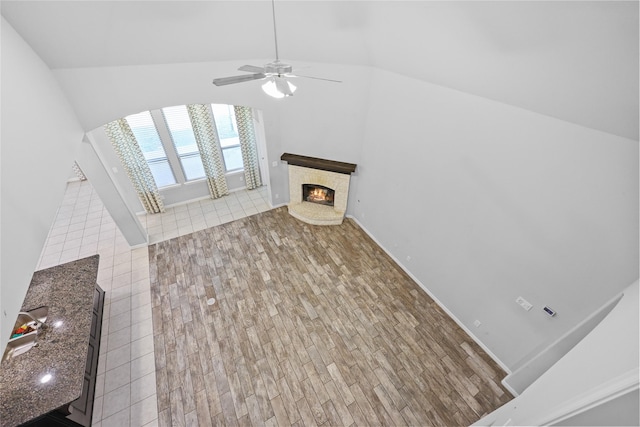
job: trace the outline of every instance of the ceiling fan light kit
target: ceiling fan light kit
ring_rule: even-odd
[[[213,79],[213,85],[220,86],[256,80],[268,79],[262,86],[263,91],[268,95],[275,98],[282,98],[292,96],[297,87],[286,78],[293,77],[303,77],[334,82],[341,82],[336,80],[307,76],[295,75],[291,65],[279,61],[275,14],[275,1],[272,0],[272,10],[276,59],[262,67],[250,65],[243,65],[238,70],[253,73],[248,75],[242,75],[227,77]]]
[[[290,82],[281,77],[274,76],[262,85],[262,90],[268,95],[274,98],[278,99],[293,95],[297,87]]]

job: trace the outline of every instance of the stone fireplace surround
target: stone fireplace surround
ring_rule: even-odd
[[[346,210],[349,190],[350,174],[355,171],[356,165],[354,164],[284,153],[280,159],[288,162],[289,186],[290,195],[288,207],[289,214],[304,222],[315,225],[338,225],[342,223]],[[303,201],[302,190],[303,184],[321,185],[335,190],[334,206],[330,206]]]

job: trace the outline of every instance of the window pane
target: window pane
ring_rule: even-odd
[[[236,137],[234,138],[230,138],[220,139],[220,144],[222,148],[225,148],[235,146],[239,146],[239,139],[240,138]]]
[[[164,117],[172,137],[174,145],[179,156],[186,154],[198,153],[198,150],[187,109],[185,105],[169,107],[162,109]]]
[[[233,146],[239,144],[239,140],[235,115],[234,110],[232,105],[220,104],[212,104],[212,109],[221,145],[222,148]]]
[[[127,116],[126,119],[144,155],[146,160],[162,159],[166,159],[166,154],[164,150],[159,136],[149,110],[138,114]]]
[[[241,149],[238,145],[237,147],[227,148],[223,149],[223,154],[225,165],[227,171],[235,170],[243,168],[243,163]]]
[[[149,167],[158,187],[163,187],[169,185],[175,184],[176,182],[172,171],[167,160],[161,161],[156,161],[149,163]]]
[[[170,167],[161,141],[149,110],[141,113],[128,116],[125,118],[128,123],[149,166],[157,186],[162,187],[168,185],[175,184],[176,180]]]
[[[188,181],[205,177],[205,174],[199,150],[197,145],[189,116],[188,111],[185,105],[162,108],[164,117],[182,166],[186,180]]]
[[[189,156],[182,156],[180,157],[185,176],[187,180],[199,179],[205,177],[205,173],[202,161],[200,155],[193,155]]]

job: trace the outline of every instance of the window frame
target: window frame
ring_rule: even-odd
[[[125,116],[124,118],[135,137],[146,161],[149,167],[152,172],[152,176],[158,189],[171,187],[179,184],[179,180],[170,158],[171,156],[170,151],[167,151],[166,146],[158,128],[157,122],[152,110],[147,110]],[[133,130],[135,128],[129,119],[130,117],[139,115],[148,112],[152,123],[153,124],[164,152],[164,156],[152,159],[148,159],[143,148]],[[162,186],[158,185],[158,180],[154,174],[152,166],[158,164],[164,163],[166,162],[174,182]]]
[[[220,149],[224,167],[225,171],[225,175],[231,173],[235,173],[244,171],[244,163],[241,167],[233,169],[228,169],[226,160],[225,155],[225,150],[229,150],[237,148],[241,150],[241,146],[239,136],[238,136],[236,144],[231,145],[223,147],[222,144],[222,139],[218,130],[218,125],[213,107],[213,105],[224,105],[230,108],[230,113],[233,117],[232,121],[233,121],[236,133],[238,132],[236,120],[235,115],[235,110],[233,105],[227,104],[218,104],[210,103],[208,105],[210,113],[212,118],[216,124],[216,130],[220,144]]]
[[[234,173],[243,172],[244,170],[244,164],[239,168],[233,169],[229,169],[227,168],[226,159],[224,155],[225,150],[228,150],[236,148],[240,148],[241,151],[240,143],[234,145],[225,147],[223,149],[221,146],[222,156],[223,162],[225,170],[225,175]]]
[[[159,111],[159,116],[162,120],[163,127],[167,130],[166,131],[170,145],[175,155],[180,168],[181,176],[184,184],[198,181],[206,179],[206,175],[196,178],[188,179],[186,169],[182,161],[183,158],[192,158],[197,156],[202,165],[202,156],[196,143],[195,147],[196,151],[183,154],[179,154],[177,145],[170,128],[164,110],[166,108],[185,107],[186,111],[186,105],[182,105],[178,105],[160,108]],[[193,134],[193,128],[189,122],[189,128]],[[194,144],[195,142],[195,134],[194,136]]]
[[[184,166],[181,159],[196,156],[202,161],[201,154],[196,144],[197,151],[191,153],[180,155],[176,146],[168,123],[162,109],[167,108],[185,106],[185,104],[180,104],[161,108],[142,111],[138,113],[131,114],[125,117],[133,116],[144,113],[149,113],[163,148],[165,156],[161,159],[146,160],[150,167],[152,163],[161,161],[167,163],[175,181],[174,183],[161,186],[157,185],[160,191],[183,185],[188,185],[206,180],[206,176],[199,178],[187,179]],[[233,116],[234,125],[237,133],[237,127],[234,105],[228,104],[221,104],[207,103],[208,109],[211,118],[216,124],[216,130],[219,142],[218,149],[220,153],[225,173],[225,177],[228,177],[243,173],[244,169],[244,164],[235,169],[228,169],[224,150],[241,149],[239,137],[237,143],[229,146],[222,147],[222,142],[213,109],[213,105],[228,105],[230,112]],[[158,185],[155,175],[154,179]]]

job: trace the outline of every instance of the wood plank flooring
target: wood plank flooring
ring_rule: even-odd
[[[499,383],[505,374],[354,222],[347,218],[342,226],[322,227],[305,224],[288,215],[286,208],[281,208],[149,246],[159,422],[160,426],[265,425],[294,426],[435,425],[468,425],[513,398]],[[209,297],[216,300],[213,305],[206,304]]]

